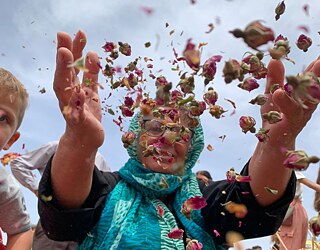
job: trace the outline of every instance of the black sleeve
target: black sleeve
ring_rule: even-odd
[[[267,207],[263,207],[258,204],[248,182],[236,182],[229,183],[225,180],[221,181],[211,182],[206,186],[204,182],[199,180],[199,185],[204,197],[207,201],[207,206],[202,209],[202,215],[204,216],[206,223],[206,230],[215,240],[218,244],[222,244],[226,242],[225,236],[228,231],[235,231],[240,233],[246,239],[266,236],[274,234],[280,226],[290,203],[294,199],[296,179],[294,172],[293,172],[284,195],[279,200]],[[242,219],[238,219],[224,208],[224,204],[230,201],[245,205],[248,211],[247,215]],[[248,175],[248,163],[240,174],[242,175]],[[215,229],[221,236],[216,236]]]
[[[59,202],[53,195],[51,181],[51,159],[48,163],[46,168],[42,176],[39,186],[38,210],[40,218],[41,224],[48,238],[58,241],[74,241],[81,242],[85,238],[87,234],[99,220],[101,214],[105,204],[106,197],[111,190],[113,189],[120,179],[119,173],[103,172],[99,171],[95,166],[94,170],[91,190],[87,199],[81,208],[67,210],[59,206]]]

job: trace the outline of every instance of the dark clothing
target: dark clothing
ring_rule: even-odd
[[[245,238],[255,238],[274,234],[280,226],[290,203],[294,197],[296,178],[293,172],[285,193],[278,201],[267,207],[263,207],[258,204],[251,190],[249,183],[235,181],[229,184],[226,180],[210,182],[206,186],[203,181],[199,180],[199,187],[208,205],[202,209],[202,214],[205,219],[206,225],[206,230],[213,238],[216,243],[221,244],[226,243],[225,236],[227,231],[237,231],[242,234]],[[50,160],[40,182],[39,189],[39,198],[38,208],[42,226],[48,237],[53,240],[64,241],[73,241],[82,242],[90,231],[98,221],[105,205],[106,196],[111,192],[121,178],[117,172],[102,172],[94,168],[92,187],[89,196],[81,208],[78,209],[66,210],[60,207],[58,201],[52,196],[52,200],[42,199],[43,195],[47,197],[52,195],[51,176],[51,160]],[[225,209],[224,204],[230,201],[246,205],[248,212],[245,218],[239,219]],[[242,171],[241,175],[248,175],[248,163]],[[220,236],[217,236],[215,232],[219,232]]]

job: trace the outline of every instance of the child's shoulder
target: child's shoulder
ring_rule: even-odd
[[[0,167],[0,205],[7,202],[8,200],[13,199],[18,196],[19,196],[19,192],[20,188],[17,184],[16,182],[10,174],[2,167]]]

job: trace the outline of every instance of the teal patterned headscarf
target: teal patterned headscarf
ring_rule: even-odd
[[[181,209],[182,205],[188,198],[196,196],[202,196],[195,176],[191,171],[197,161],[204,147],[203,129],[199,124],[195,130],[191,145],[185,165],[185,173],[181,176],[159,173],[154,172],[142,166],[137,156],[137,142],[128,148],[130,159],[119,171],[121,179],[112,192],[107,197],[106,204],[99,221],[80,246],[79,249],[93,249],[97,250],[108,249],[127,249],[146,250],[153,249],[170,250],[174,249],[181,250],[185,249],[183,239],[172,239],[167,236],[173,229],[180,228],[177,224],[175,215],[182,224],[187,237],[192,240],[196,240],[203,245],[203,250],[210,250],[221,249],[215,245],[212,238],[204,229],[204,221],[200,210],[193,210],[189,219],[181,213]],[[140,130],[138,114],[132,119],[129,130],[138,134]],[[172,213],[160,198],[174,193],[174,197],[172,205],[173,211]],[[159,213],[159,209],[164,209],[163,214]]]

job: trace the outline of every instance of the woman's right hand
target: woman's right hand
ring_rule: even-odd
[[[79,31],[73,40],[71,38],[69,34],[60,31],[57,36],[58,43],[57,46],[56,69],[54,79],[53,87],[59,102],[60,109],[66,121],[66,129],[65,136],[72,141],[76,139],[76,142],[90,149],[96,149],[103,144],[104,137],[104,132],[101,123],[101,107],[98,92],[98,76],[100,69],[98,55],[94,52],[88,52],[85,58],[85,70],[81,84],[78,76],[79,72],[79,67],[71,67],[69,66],[82,57],[83,51],[86,44],[86,37],[83,31]]]

